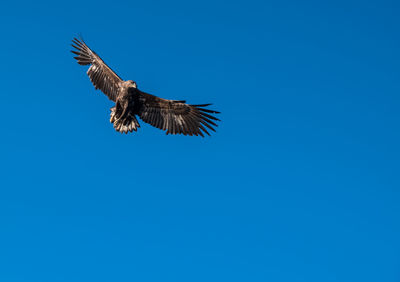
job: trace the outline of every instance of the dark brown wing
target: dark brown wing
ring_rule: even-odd
[[[192,105],[185,104],[185,101],[167,100],[140,91],[138,97],[139,108],[138,113],[139,117],[145,122],[150,124],[153,126],[163,130],[167,130],[166,134],[198,135],[204,137],[203,132],[210,135],[206,128],[210,130],[215,131],[214,127],[218,125],[213,121],[219,121],[219,119],[210,114],[218,114],[219,112],[203,108],[212,104]]]
[[[78,50],[70,51],[78,56],[74,57],[80,65],[91,65],[87,72],[88,76],[95,87],[95,89],[99,89],[105,94],[112,100],[115,101],[118,94],[118,83],[123,80],[109,67],[105,63],[97,54],[88,47],[82,39],[74,38],[72,46]]]

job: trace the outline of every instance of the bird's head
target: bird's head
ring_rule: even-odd
[[[137,88],[137,86],[136,82],[132,80],[128,80],[127,82],[129,82],[129,86],[135,88]]]

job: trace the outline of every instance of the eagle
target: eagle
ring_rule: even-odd
[[[117,132],[128,134],[126,133],[136,131],[140,126],[136,116],[137,116],[143,121],[159,129],[166,131],[166,134],[180,134],[192,136],[200,136],[204,137],[204,133],[210,135],[208,129],[215,132],[216,122],[220,120],[213,115],[221,113],[220,112],[206,108],[212,104],[200,104],[194,105],[186,104],[186,100],[167,100],[139,90],[136,82],[132,80],[123,80],[92,50],[88,46],[82,38],[74,38],[71,45],[75,49],[70,52],[76,54],[75,58],[80,65],[90,65],[87,73],[95,89],[99,89],[111,100],[116,104],[111,108],[110,121]]]

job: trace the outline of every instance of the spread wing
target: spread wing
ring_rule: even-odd
[[[169,100],[160,98],[140,91],[137,99],[139,104],[138,115],[143,121],[163,130],[167,130],[166,134],[198,135],[204,137],[203,132],[210,135],[207,129],[214,131],[217,124],[213,121],[219,121],[219,119],[210,114],[218,114],[219,112],[203,108],[212,104],[192,105],[185,104],[185,101]]]
[[[72,45],[76,50],[70,51],[78,56],[74,57],[80,65],[91,65],[87,72],[88,76],[95,87],[95,89],[99,89],[105,94],[112,100],[115,101],[118,94],[118,83],[122,81],[122,79],[93,51],[88,47],[82,39],[73,38]]]

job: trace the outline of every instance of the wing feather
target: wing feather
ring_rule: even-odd
[[[119,82],[123,81],[98,55],[87,46],[85,42],[81,39],[74,38],[71,45],[77,50],[70,51],[78,56],[74,57],[80,65],[90,65],[90,66],[87,72],[88,75],[95,88],[95,89],[99,89],[108,96],[110,100],[116,101],[118,94]]]
[[[182,100],[171,100],[163,99],[147,93],[140,91],[139,92],[137,100],[138,104],[138,115],[143,121],[163,130],[168,134],[198,135],[204,137],[203,133],[210,135],[209,131],[205,128],[214,131],[217,124],[213,121],[218,121],[220,120],[211,114],[217,114],[220,112],[203,108],[212,104],[207,104],[191,105],[187,104]]]

